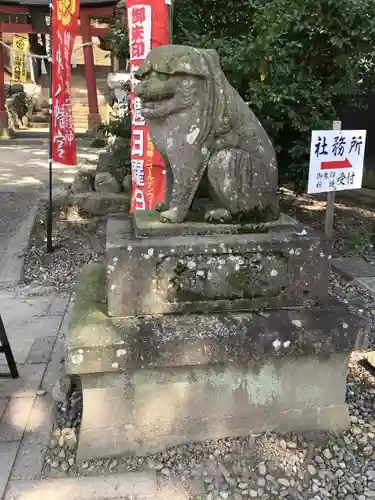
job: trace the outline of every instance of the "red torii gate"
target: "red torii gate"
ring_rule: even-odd
[[[105,36],[109,34],[109,27],[101,27],[91,26],[90,18],[113,17],[115,10],[115,5],[99,6],[85,6],[84,4],[80,6],[80,20],[78,34],[82,37],[84,56],[84,68],[87,87],[89,112],[88,117],[88,126],[89,130],[93,130],[100,124],[101,120],[98,104],[94,57],[92,43],[92,37]],[[8,116],[5,107],[4,50],[7,50],[0,43],[0,137],[8,128]],[[30,34],[35,32],[31,24],[7,23],[0,19],[0,41],[2,38],[3,33],[18,34]],[[0,5],[0,14],[11,15],[31,15],[29,8],[25,5]]]

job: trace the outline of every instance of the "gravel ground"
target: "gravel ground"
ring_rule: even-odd
[[[375,230],[375,199],[368,199],[364,200],[359,198],[355,200],[346,198],[343,194],[337,193],[336,198],[334,218],[333,256],[344,256],[359,255],[368,261],[375,263],[375,254],[373,246],[374,241],[373,234]],[[280,204],[282,212],[286,213],[300,221],[322,232],[324,231],[325,212],[326,204],[324,197],[315,197],[303,194],[298,195],[286,189],[281,189],[280,198]]]
[[[30,242],[25,257],[23,273],[24,284],[29,284],[51,288],[65,292],[70,291],[74,284],[77,273],[84,264],[90,262],[103,261],[105,256],[105,220],[96,218],[90,219],[84,219],[75,213],[70,213],[66,216],[61,214],[54,214],[53,227],[53,244],[55,249],[53,253],[46,253],[46,237],[44,212],[40,210],[30,237]]]

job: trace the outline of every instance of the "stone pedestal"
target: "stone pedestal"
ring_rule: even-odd
[[[349,420],[345,399],[347,368],[350,352],[364,345],[368,323],[349,312],[346,306],[326,296],[329,256],[327,246],[322,237],[284,216],[276,223],[230,227],[190,224],[182,230],[180,225],[160,226],[152,214],[137,215],[134,220],[125,218],[113,219],[107,223],[107,267],[92,264],[84,267],[77,282],[75,309],[66,342],[66,363],[68,372],[81,377],[83,392],[83,415],[77,460],[125,454],[148,454],[185,442],[245,435],[268,430],[301,432],[314,430],[340,432],[348,428]]]
[[[327,295],[328,260],[329,256],[325,242],[315,233],[300,226],[288,217],[283,216],[278,223],[270,223],[259,226],[226,226],[198,223],[171,225],[161,225],[160,236],[157,231],[159,224],[148,221],[149,237],[147,237],[147,213],[143,216],[136,214],[134,228],[131,221],[111,220],[108,225],[107,277],[108,287],[108,309],[110,316],[117,317],[151,314],[200,313],[269,309],[284,307],[304,306]]]

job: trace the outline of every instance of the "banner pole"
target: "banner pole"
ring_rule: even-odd
[[[172,44],[173,44],[173,10],[174,6],[173,4],[173,0],[169,0],[169,2],[167,1],[168,8],[169,26],[169,43]]]
[[[53,80],[52,42],[53,4],[52,0],[49,5],[50,9],[50,29],[49,60],[50,62],[49,67],[50,73],[49,82],[50,86],[49,99],[49,136],[48,159],[49,178],[48,195],[48,207],[46,224],[47,238],[47,253],[51,253],[54,251],[52,239],[53,215],[53,201],[52,184],[53,180],[52,169],[52,154],[53,140],[52,133],[53,127],[52,102]]]

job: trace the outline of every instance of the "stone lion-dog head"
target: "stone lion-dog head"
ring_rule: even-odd
[[[231,124],[227,107],[227,92],[232,89],[221,68],[219,56],[215,50],[200,49],[179,45],[173,45],[173,52],[170,46],[161,46],[153,49],[135,73],[135,77],[140,81],[135,88],[135,94],[142,99],[142,114],[149,121],[163,119],[170,115],[190,109],[198,99],[202,105],[202,115],[213,117],[213,123],[206,125],[210,128],[207,132],[216,135],[220,135],[230,129]],[[213,125],[214,130],[210,130]]]

